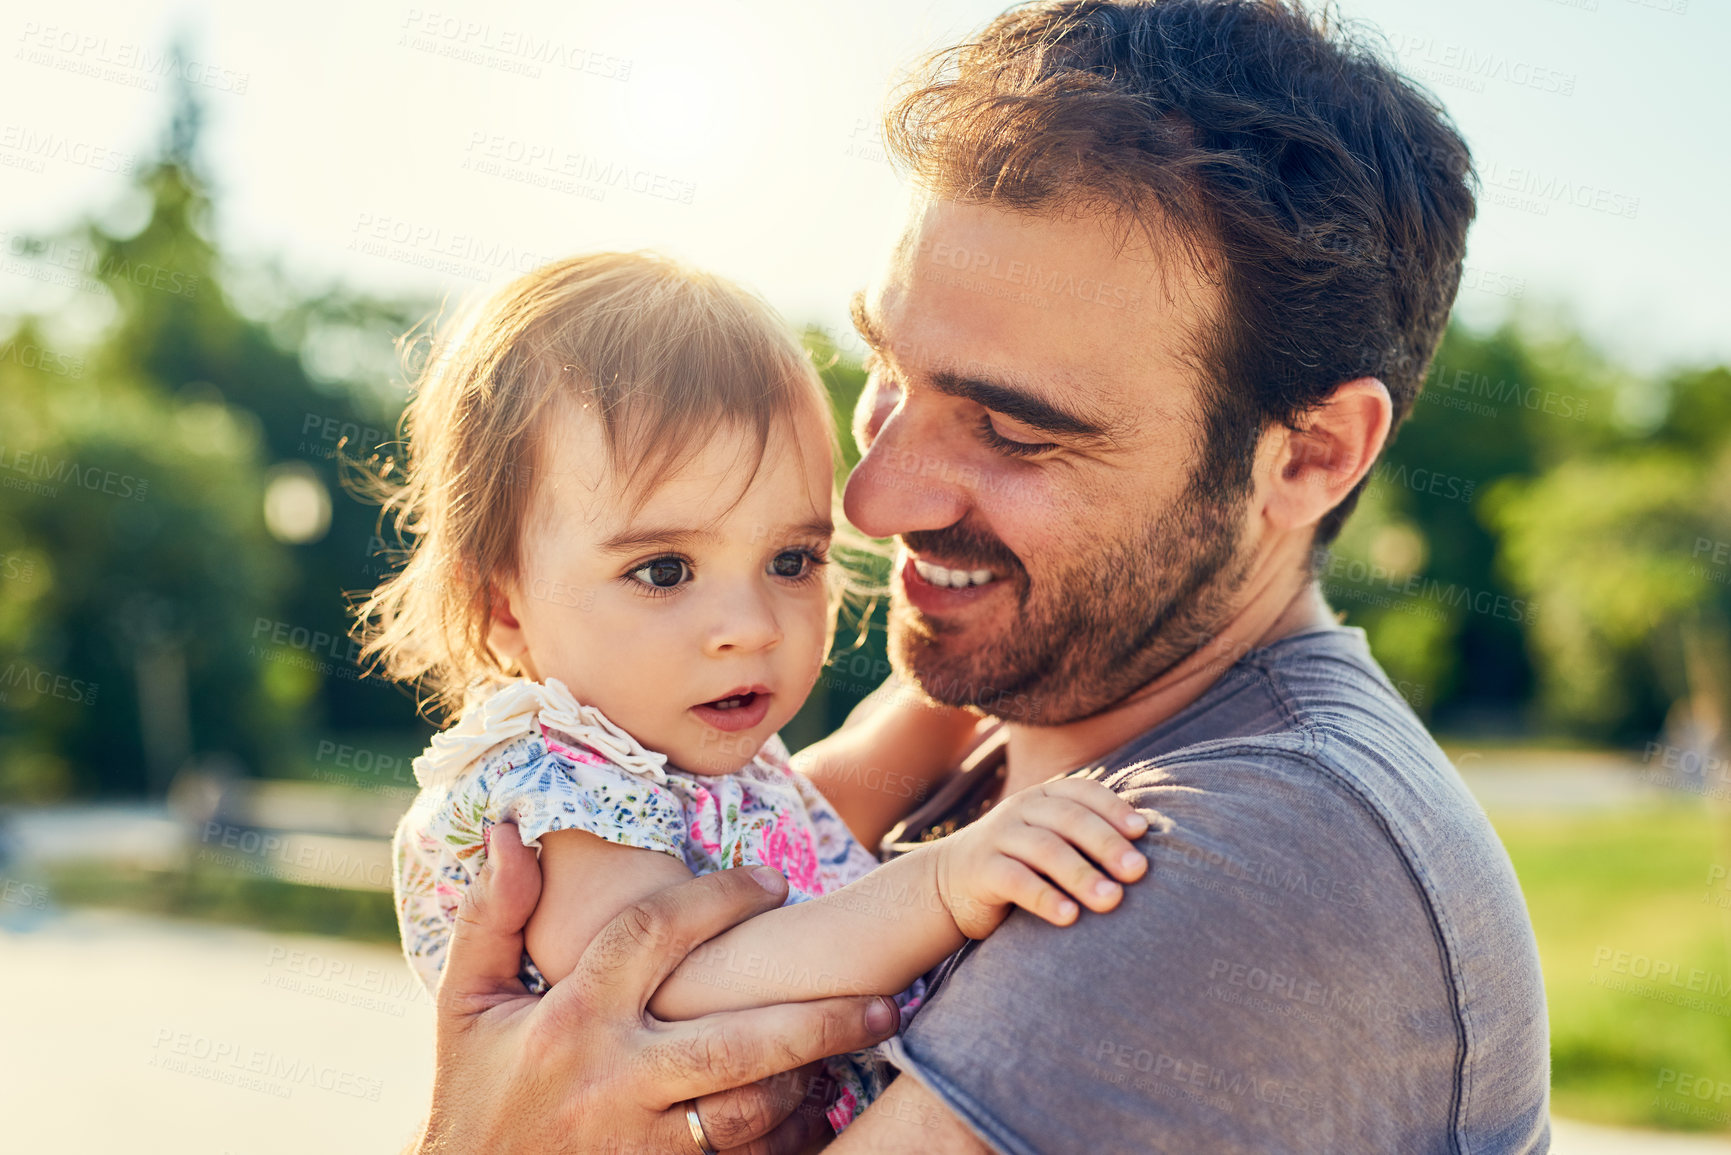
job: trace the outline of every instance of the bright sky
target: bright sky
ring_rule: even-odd
[[[124,221],[121,167],[155,147],[170,88],[157,61],[177,28],[193,38],[191,74],[209,93],[208,153],[218,188],[221,241],[236,254],[276,258],[309,286],[338,279],[360,289],[468,291],[551,257],[598,248],[657,246],[756,286],[792,319],[845,329],[845,300],[874,274],[900,219],[904,195],[874,136],[888,81],[920,52],[955,41],[1001,10],[999,0],[676,0],[640,5],[589,0],[425,6],[305,0],[291,6],[62,0],[13,7],[0,29],[10,40],[0,80],[0,307],[41,309],[76,295],[25,277],[11,251],[17,235],[103,208]],[[1345,0],[1343,11],[1383,29],[1408,71],[1440,93],[1473,147],[1486,185],[1458,310],[1470,322],[1492,321],[1511,305],[1567,308],[1593,338],[1639,367],[1731,360],[1731,236],[1722,199],[1731,182],[1730,90],[1721,55],[1731,36],[1731,5],[1719,0]]]

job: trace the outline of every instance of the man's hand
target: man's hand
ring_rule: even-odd
[[[530,995],[517,979],[525,926],[540,894],[540,875],[533,850],[523,847],[512,825],[493,827],[489,860],[462,902],[437,997],[435,1078],[430,1119],[417,1149],[422,1153],[599,1151],[690,1154],[696,1151],[683,1104],[692,1098],[713,1147],[762,1154],[797,1151],[829,1131],[820,1107],[795,1112],[805,1095],[806,1078],[780,1076],[824,1056],[867,1047],[893,1034],[899,1015],[893,1003],[880,997],[838,998],[718,1014],[680,1023],[660,1023],[644,1010],[651,994],[692,948],[745,919],[782,904],[786,881],[768,867],[725,871],[673,886],[626,909],[594,938],[572,974],[542,997]]]

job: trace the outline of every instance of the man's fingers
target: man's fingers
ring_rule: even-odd
[[[814,1108],[809,1104],[813,1093],[826,1094],[832,1087],[813,1065],[783,1072],[748,1085],[674,1103],[662,1117],[659,1128],[668,1136],[657,1149],[684,1151],[696,1147],[686,1112],[688,1105],[694,1105],[709,1146],[728,1155],[784,1155],[802,1151],[808,1138],[819,1133],[809,1125],[813,1113],[825,1132],[829,1131],[825,1110],[826,1096]]]
[[[696,1108],[712,1147],[729,1152],[744,1150],[760,1153],[769,1149],[763,1141],[804,1103],[815,1072],[808,1067],[780,1073],[752,1084],[696,1099]]]
[[[438,993],[439,1005],[462,1013],[479,997],[526,993],[518,977],[523,950],[523,932],[541,891],[541,875],[534,850],[523,845],[516,825],[502,822],[490,829],[487,861],[459,905]]]
[[[780,1086],[783,1090],[771,1092],[771,1113],[792,1109],[766,1133],[754,1135],[736,1146],[716,1135],[710,1124],[712,1100],[724,1100],[726,1096],[715,1096],[698,1101],[698,1110],[713,1143],[727,1155],[795,1155],[808,1150],[815,1139],[832,1137],[832,1129],[827,1117],[827,1108],[835,1090],[834,1082],[814,1064],[738,1090],[748,1093],[755,1088]],[[725,1111],[725,1104],[717,1104],[717,1114]]]
[[[659,1038],[639,1056],[672,1102],[749,1084],[829,1055],[864,1049],[892,1035],[899,1024],[899,1009],[886,997],[842,997],[714,1014],[690,1022],[661,1024]]]
[[[568,979],[554,986],[545,1001],[549,1011],[562,1014],[579,1000],[597,999],[609,1008],[631,1003],[640,1011],[664,980],[695,947],[748,918],[779,906],[787,894],[785,878],[769,867],[751,867],[720,871],[671,886],[627,907],[596,935]],[[707,1091],[725,1083],[702,1088]]]

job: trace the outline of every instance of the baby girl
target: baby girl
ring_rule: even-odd
[[[834,805],[791,765],[778,734],[814,687],[832,637],[838,582],[831,577],[834,433],[828,400],[807,356],[766,305],[734,285],[649,254],[600,254],[567,259],[521,278],[488,300],[431,365],[407,414],[407,481],[391,505],[412,546],[406,562],[363,607],[369,649],[390,676],[418,683],[454,722],[414,764],[421,792],[395,834],[396,900],[406,956],[429,990],[436,987],[460,897],[482,865],[493,824],[508,821],[540,854],[544,888],[526,934],[523,980],[535,991],[570,974],[593,935],[633,902],[696,874],[765,863],[788,877],[788,902],[723,934],[675,968],[649,1005],[665,1020],[842,994],[898,994],[906,1016],[918,1001],[918,978],[969,939],[986,937],[1015,904],[1059,926],[1113,907],[1147,864],[1129,843],[1147,829],[1143,817],[1098,783],[1065,779],[1007,798],[972,825],[880,866],[865,846],[896,818],[893,799],[859,785],[858,766],[888,767],[925,783],[949,766],[977,719],[900,697],[813,750],[811,778],[836,782]],[[887,1071],[875,1056],[857,1053],[826,1064],[840,1087],[829,1117],[839,1130],[882,1089]]]

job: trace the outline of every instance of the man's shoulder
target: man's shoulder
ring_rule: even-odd
[[[1383,736],[1399,744],[1434,752],[1435,744],[1395,682],[1391,681],[1371,654],[1361,629],[1329,628],[1294,635],[1244,655],[1229,668],[1190,706],[1110,753],[1103,763],[1119,766],[1182,749],[1227,740],[1275,739],[1277,747],[1290,747],[1293,736],[1333,734],[1342,737]]]
[[[1208,700],[1089,771],[1150,814],[1149,870],[1115,911],[1057,929],[1017,913],[945,975],[905,1041],[910,1061],[928,1080],[979,1088],[981,1114],[1013,1118],[1028,1150],[1070,1150],[1064,1131],[1013,1105],[1025,1098],[1067,1096],[1090,1107],[1108,1134],[1137,1135],[1157,1119],[1176,1150],[1191,1142],[1223,1149],[1447,1150],[1457,1136],[1490,1141],[1486,1149],[1525,1150],[1540,1140],[1546,1108],[1543,998],[1531,932],[1512,870],[1491,828],[1438,747],[1352,636],[1310,638],[1239,663]],[[1025,1054],[1013,1071],[973,1067],[978,1039],[998,1036]],[[1008,1009],[994,1022],[994,998]]]
[[[1190,708],[1119,748],[1086,772],[1125,794],[1163,795],[1180,807],[1188,801],[1230,811],[1239,823],[1261,812],[1271,823],[1291,820],[1295,794],[1325,799],[1335,819],[1370,838],[1388,840],[1420,855],[1439,811],[1474,826],[1473,839],[1494,838],[1466,787],[1438,744],[1368,652],[1361,630],[1319,630],[1283,640],[1243,658]]]

